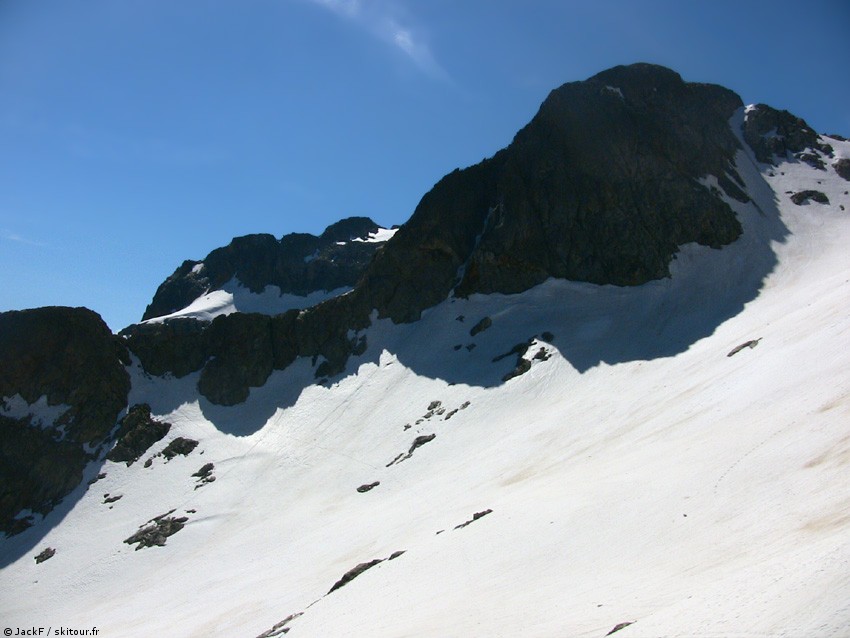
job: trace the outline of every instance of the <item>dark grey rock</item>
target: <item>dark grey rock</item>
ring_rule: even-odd
[[[369,484],[363,484],[357,488],[357,492],[362,493],[368,492],[377,486],[380,485],[380,481],[375,481]]]
[[[778,110],[763,104],[758,104],[747,112],[743,129],[744,139],[754,152],[758,161],[775,165],[775,158],[790,159],[799,154],[798,160],[813,162],[819,169],[821,161],[812,151],[817,150],[828,155],[833,152],[832,147],[822,142],[817,133],[803,120],[784,110]]]
[[[205,479],[209,477],[212,473],[214,469],[214,463],[208,463],[203,465],[200,469],[191,475],[193,477],[197,477],[201,479]]]
[[[182,437],[178,437],[173,440],[162,450],[161,454],[168,461],[178,455],[187,456],[197,447],[198,441]]]
[[[325,291],[354,286],[375,253],[384,244],[379,242],[355,242],[354,238],[365,239],[380,228],[366,217],[351,217],[329,226],[319,237],[302,233],[289,234],[278,240],[267,234],[254,234],[233,239],[228,246],[214,250],[201,261],[185,261],[159,287],[143,316],[143,320],[163,316],[184,308],[201,295],[219,289],[235,277],[254,293],[260,292],[267,286],[276,285],[285,293],[303,296],[315,291]]]
[[[791,197],[792,202],[799,206],[811,200],[823,204],[829,204],[829,199],[824,193],[814,190],[805,190],[794,194]]]
[[[435,439],[436,435],[435,433],[430,434],[417,436],[414,440],[408,452],[408,455],[412,455],[413,452],[418,448]]]
[[[470,336],[475,336],[480,333],[492,326],[492,319],[489,317],[484,317],[477,323],[473,327],[470,331]]]
[[[329,594],[344,586],[353,580],[367,570],[384,561],[384,559],[376,559],[359,564],[347,572],[332,586],[328,593]]]
[[[826,170],[826,163],[822,159],[812,152],[803,152],[794,154],[795,158],[819,170]]]
[[[731,357],[741,351],[745,348],[749,347],[751,349],[755,348],[761,340],[761,338],[757,339],[751,340],[745,342],[737,346],[730,351],[727,355],[727,357]]]
[[[190,318],[181,318],[159,323],[131,325],[120,332],[129,350],[138,357],[145,371],[156,376],[161,376],[167,373],[180,378],[203,367],[210,355],[210,346],[208,342],[207,323]]]
[[[618,624],[610,631],[605,635],[607,636],[619,631],[632,624],[634,624],[634,620],[629,622],[623,622]]]
[[[527,352],[533,342],[533,338],[524,342],[518,343],[505,353],[498,355],[491,360],[495,363],[513,355],[521,357]]]
[[[48,405],[68,405],[69,409],[47,428],[33,427],[31,419],[0,418],[0,531],[9,534],[20,532],[28,526],[27,519],[18,517],[19,512],[27,509],[44,515],[82,482],[84,469],[96,456],[98,448],[107,442],[119,414],[126,406],[130,383],[125,367],[130,361],[127,349],[96,313],[84,308],[48,307],[29,310],[0,313],[0,397],[19,395],[31,405],[45,395]]]
[[[89,479],[88,485],[92,485],[100,480],[101,480],[106,477],[107,473],[100,473],[95,476],[95,477],[90,480]]]
[[[129,466],[136,461],[155,443],[164,438],[171,428],[171,424],[151,418],[150,407],[146,404],[137,404],[130,408],[127,414],[121,419],[115,445],[105,458],[114,462],[124,462]]]
[[[123,542],[131,545],[136,543],[136,551],[145,547],[164,546],[167,538],[173,535],[182,529],[188,520],[188,517],[171,517],[170,515],[175,510],[171,510],[165,514],[156,517]]]
[[[472,518],[454,527],[455,530],[464,528],[468,526],[472,523],[489,514],[494,510],[489,509],[473,514]]]
[[[834,164],[833,162],[833,167],[838,175],[844,179],[850,181],[850,158],[840,158]]]
[[[538,351],[533,357],[534,360],[547,361],[551,356],[548,351],[545,347],[541,347]]]
[[[303,612],[299,612],[286,617],[285,619],[277,623],[270,629],[257,636],[257,638],[273,638],[277,636],[283,635],[289,632],[290,628],[286,626],[293,620],[304,614]]]
[[[39,564],[51,558],[56,554],[56,550],[50,547],[44,548],[44,550],[34,557],[36,564]]]
[[[523,375],[531,369],[531,362],[524,358],[520,357],[517,362],[516,367],[502,378],[503,382],[506,382],[511,379]]]

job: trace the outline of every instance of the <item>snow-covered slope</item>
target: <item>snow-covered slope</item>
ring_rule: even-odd
[[[673,264],[672,278],[630,289],[550,280],[526,293],[453,299],[426,311],[419,322],[400,325],[377,319],[367,331],[367,353],[349,360],[347,373],[324,385],[310,385],[317,361],[303,359],[274,375],[241,406],[225,408],[197,399],[197,373],[181,379],[150,378],[134,366],[131,403],[147,402],[173,429],[150,452],[151,465],[104,463],[101,479],[25,533],[4,541],[0,614],[6,626],[98,627],[101,636],[257,636],[262,633],[309,637],[602,636],[623,622],[618,637],[729,636],[847,637],[850,633],[850,330],[850,212],[850,182],[798,161],[759,166],[742,150],[736,163],[754,203],[730,202],[745,229],[740,241],[721,250],[688,245]],[[164,546],[136,550],[124,541],[146,523],[170,511],[189,520]],[[201,442],[189,456],[153,457],[178,436]],[[808,189],[822,191],[831,203],[793,204],[789,195]],[[376,559],[384,559],[329,594],[346,571]],[[850,143],[829,140],[838,156],[850,157]],[[191,476],[209,462],[215,482]],[[57,552],[39,565],[33,558],[47,546]],[[713,329],[710,315],[733,317]],[[470,334],[486,316],[492,325]]]
[[[280,314],[292,309],[301,309],[313,306],[325,300],[347,292],[350,288],[346,287],[328,291],[314,291],[307,295],[283,294],[278,286],[268,285],[261,293],[253,293],[238,280],[234,278],[219,289],[201,295],[184,308],[169,314],[146,320],[141,323],[157,323],[176,318],[186,318],[209,322],[217,316],[231,314],[235,312],[248,312],[272,315]]]

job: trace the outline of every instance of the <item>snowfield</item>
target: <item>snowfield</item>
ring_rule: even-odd
[[[745,229],[740,241],[721,250],[687,245],[673,262],[673,277],[631,289],[551,280],[520,295],[489,295],[446,301],[407,326],[376,319],[366,332],[367,352],[350,360],[346,373],[319,386],[312,383],[316,362],[303,359],[273,376],[242,405],[224,409],[196,396],[197,373],[181,379],[151,378],[134,365],[130,403],[148,402],[157,417],[174,425],[168,435],[131,467],[109,461],[89,470],[107,477],[77,491],[35,528],[0,543],[0,616],[5,626],[98,627],[100,636],[256,637],[264,633],[294,637],[601,637],[623,622],[617,638],[728,637],[847,638],[850,634],[850,199],[850,181],[798,162],[761,166],[741,150],[736,163],[754,203],[730,201]],[[147,522],[171,510],[188,522],[162,546],[137,550],[123,542]],[[179,435],[201,441],[190,455],[142,463]],[[825,192],[831,204],[794,205],[788,193],[810,189]],[[527,372],[503,382],[519,362],[513,346],[526,343]],[[384,558],[332,593],[331,589],[352,567]],[[215,482],[203,484],[192,473],[213,462]],[[829,139],[838,156],[850,157],[850,144]],[[48,546],[56,555],[39,565],[32,559]],[[492,326],[472,336],[469,331],[486,316]]]
[[[315,291],[303,296],[282,292],[278,286],[273,285],[267,286],[261,293],[253,293],[235,277],[218,289],[200,296],[184,308],[169,314],[149,319],[141,323],[160,323],[172,318],[189,318],[208,322],[221,315],[228,315],[235,312],[256,313],[270,315],[280,314],[293,309],[304,309],[349,291],[351,288],[340,288],[329,291]]]

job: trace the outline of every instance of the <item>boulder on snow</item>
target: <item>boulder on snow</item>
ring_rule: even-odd
[[[841,158],[833,163],[833,167],[838,175],[844,179],[850,181],[850,158]]]
[[[822,192],[815,190],[805,190],[791,195],[791,201],[797,205],[802,205],[810,201],[814,201],[823,204],[830,204],[828,197]]]
[[[162,450],[161,454],[168,460],[170,460],[178,455],[187,456],[197,447],[198,441],[182,437],[178,437],[173,440]]]
[[[164,546],[168,537],[173,535],[182,529],[188,520],[188,517],[171,517],[170,515],[175,510],[171,510],[165,514],[156,517],[123,542],[131,545],[136,543],[136,551],[145,547]]]

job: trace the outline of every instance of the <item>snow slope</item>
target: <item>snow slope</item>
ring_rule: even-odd
[[[798,162],[759,167],[742,151],[736,161],[755,203],[733,204],[745,229],[742,239],[721,251],[687,245],[674,264],[672,278],[632,289],[552,281],[519,295],[491,295],[444,302],[408,326],[373,321],[366,353],[327,385],[310,385],[317,361],[300,360],[255,390],[243,406],[223,409],[196,398],[196,374],[180,380],[151,378],[134,366],[131,403],[145,401],[174,428],[149,453],[154,454],[179,435],[201,441],[192,455],[125,466],[107,461],[100,470],[108,475],[35,528],[1,543],[1,555],[17,557],[1,571],[0,615],[6,626],[98,627],[101,636],[257,636],[293,614],[303,613],[278,629],[296,637],[604,636],[619,623],[632,622],[617,637],[758,636],[844,638],[850,634],[850,365],[850,212],[850,182]],[[189,522],[163,546],[136,550],[122,542],[148,520],[172,509]],[[501,382],[516,365],[516,355],[493,359],[532,337],[526,374]],[[789,193],[811,188],[827,193],[831,205],[791,203]],[[406,552],[375,565],[332,594],[327,592],[351,567]],[[210,461],[217,481],[201,486],[191,474]],[[394,464],[419,435],[437,435]],[[36,566],[33,557],[48,545],[56,556]],[[473,337],[469,330],[486,315],[493,325]],[[830,140],[839,154],[850,157],[850,144]],[[703,320],[711,311],[724,320],[717,326]],[[381,482],[363,494],[356,487]],[[123,496],[107,505],[104,494]]]
[[[261,293],[253,293],[237,279],[233,278],[221,288],[200,296],[185,308],[166,315],[149,319],[141,323],[161,323],[167,319],[180,318],[190,318],[202,321],[212,321],[215,317],[236,312],[257,313],[271,315],[281,314],[289,310],[307,308],[346,292],[351,288],[340,288],[329,291],[315,291],[305,296],[283,293],[278,286],[268,285]]]

